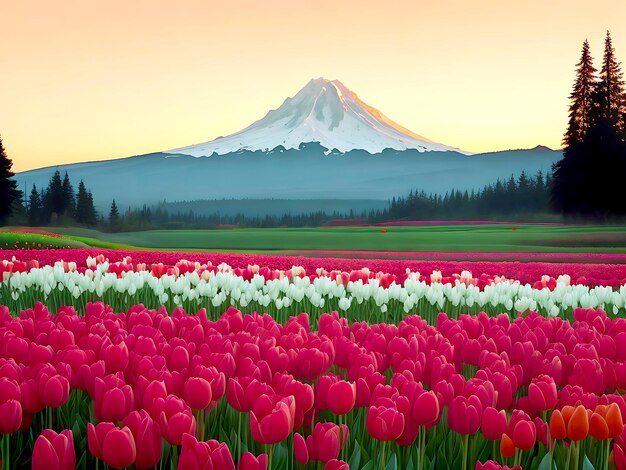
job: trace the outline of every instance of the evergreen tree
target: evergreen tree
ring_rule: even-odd
[[[27,211],[28,221],[31,226],[37,225],[41,223],[42,209],[42,202],[40,198],[40,194],[34,184],[31,192],[28,203],[28,209]]]
[[[597,121],[607,120],[618,133],[625,130],[624,115],[626,109],[624,101],[624,82],[620,64],[616,58],[610,34],[607,30],[603,62],[598,81],[596,85],[596,108],[595,112]]]
[[[12,213],[15,205],[21,200],[22,192],[18,190],[17,183],[13,178],[14,174],[11,170],[12,166],[12,161],[8,158],[1,139],[0,137],[0,223]]]
[[[65,202],[63,190],[63,185],[60,173],[58,170],[52,176],[45,194],[44,207],[44,211],[49,215],[56,212],[56,215],[61,215],[65,209]]]
[[[76,197],[76,207],[74,215],[75,220],[79,223],[87,224],[88,214],[88,197],[86,188],[83,181],[81,180],[78,187],[78,191]]]
[[[577,65],[576,77],[573,89],[570,95],[569,119],[568,126],[563,141],[565,147],[583,140],[590,126],[591,117],[595,87],[595,74],[596,70],[593,65],[593,60],[590,53],[589,43],[586,39],[583,44],[581,58]]]
[[[73,217],[75,211],[76,201],[73,188],[71,183],[67,171],[65,173],[62,185],[62,191],[64,203],[64,212],[69,215]]]
[[[87,211],[86,214],[86,221],[87,225],[92,226],[96,226],[98,219],[97,211],[95,210],[92,192],[89,190],[87,193],[87,202],[86,207]]]
[[[109,224],[112,231],[115,231],[119,229],[119,213],[115,200],[113,200],[111,206],[109,216]]]

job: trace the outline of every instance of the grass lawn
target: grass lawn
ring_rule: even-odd
[[[136,247],[175,250],[206,250],[248,252],[273,252],[319,250],[403,251],[480,252],[564,252],[626,253],[626,226],[593,226],[510,225],[495,224],[491,225],[466,225],[395,227],[386,227],[386,234],[381,231],[384,227],[291,228],[259,229],[173,230],[162,230],[120,233],[104,233],[93,230],[68,228],[48,229],[86,245],[107,248],[127,248]]]

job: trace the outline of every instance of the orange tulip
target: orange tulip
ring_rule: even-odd
[[[500,445],[500,449],[502,456],[506,458],[512,458],[515,454],[515,446],[511,437],[510,438],[507,434],[503,434]]]
[[[563,439],[567,437],[567,428],[562,413],[558,410],[554,410],[552,414],[551,414],[549,427],[550,429],[550,435],[551,439]]]
[[[575,409],[573,406],[567,405],[561,409],[561,413],[563,417],[566,426],[566,428],[568,424],[570,419],[573,414]]]
[[[623,419],[620,408],[616,403],[612,403],[612,404],[608,406],[607,412],[605,417],[609,432],[609,438],[614,438],[622,434],[624,427]]]
[[[598,440],[604,440],[608,439],[609,435],[609,429],[604,417],[599,414],[594,412],[589,420],[589,435]]]
[[[582,405],[578,405],[572,414],[567,424],[567,436],[573,441],[579,441],[585,438],[589,432],[589,419],[586,408]]]

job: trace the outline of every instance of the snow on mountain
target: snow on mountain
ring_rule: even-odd
[[[414,133],[394,122],[379,111],[360,100],[357,95],[337,80],[330,81],[323,78],[318,78],[311,81],[292,98],[287,98],[278,109],[269,111],[267,115],[239,132],[207,142],[170,150],[163,153],[191,155],[195,157],[226,154],[243,150],[257,150],[268,151],[280,146],[286,149],[298,149],[302,143],[318,142],[330,152],[334,150],[344,153],[357,149],[366,151],[373,154],[382,152],[386,148],[397,150],[415,149],[421,152],[434,151],[454,151],[465,154],[470,153],[435,142]]]

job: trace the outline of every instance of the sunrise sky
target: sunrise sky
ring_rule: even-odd
[[[112,0],[37,1],[0,0],[0,134],[16,171],[63,163],[124,157],[183,146],[235,132],[275,108],[314,77],[337,78],[367,102],[407,128],[438,142],[475,152],[532,147],[540,143],[558,149],[567,117],[568,98],[582,41],[588,37],[597,66],[600,62],[605,32],[610,28],[618,57],[626,61],[626,3],[622,0],[599,0],[594,3],[576,0],[446,0],[366,1],[234,0],[230,1]]]

